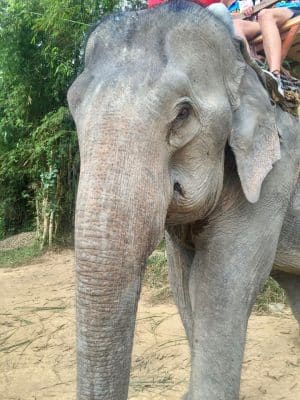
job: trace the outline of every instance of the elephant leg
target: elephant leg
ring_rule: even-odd
[[[272,276],[280,285],[285,291],[291,308],[294,315],[300,326],[300,276],[291,274],[285,272],[279,271],[275,271]]]
[[[212,264],[201,254],[197,254],[193,264],[190,279],[190,288],[194,321],[193,322],[192,345],[192,368],[188,400],[235,400],[239,399],[240,378],[248,320],[252,307],[260,288],[266,280],[271,268],[271,262],[266,266],[262,263],[256,263],[254,269],[250,271],[251,262],[255,263],[255,257],[247,258],[247,266],[245,260],[239,259],[243,263],[240,268],[237,262],[224,265],[220,262]]]
[[[192,261],[194,256],[194,252],[184,248],[170,228],[168,233],[166,231],[166,244],[169,272],[169,280],[173,296],[183,323],[189,343],[191,345],[192,335],[192,325],[193,325],[191,304],[189,292],[189,278]]]
[[[255,226],[248,230],[249,238],[241,235],[235,227],[228,226],[228,236],[216,237],[206,231],[210,229],[214,231],[216,227],[212,224],[201,234],[195,240],[198,250],[194,251],[185,249],[171,228],[166,235],[170,284],[190,344],[192,360],[192,370],[189,391],[182,399],[187,400],[237,400],[239,396],[239,388],[241,368],[248,320],[252,306],[260,289],[267,278],[270,272],[275,254],[280,229],[265,235],[263,240],[253,233]]]
[[[193,317],[192,341],[191,348],[192,367],[188,400],[235,400],[239,399],[240,378],[248,320],[253,305],[260,289],[266,280],[270,273],[275,256],[279,235],[283,220],[283,208],[276,213],[277,207],[269,208],[262,214],[259,205],[243,204],[240,208],[244,212],[234,212],[228,207],[229,213],[227,218],[225,207],[221,208],[212,215],[207,224],[199,233],[195,233],[194,243],[197,250],[192,264],[189,279],[189,288]]]
[[[193,318],[189,288],[189,280],[191,267],[195,253],[192,249],[187,249],[183,244],[185,235],[181,233],[178,234],[177,228],[169,228],[166,234],[166,249],[167,251],[169,280],[173,296],[181,318],[188,340],[191,349],[192,344]],[[189,393],[186,393],[182,398],[182,400],[189,400]]]

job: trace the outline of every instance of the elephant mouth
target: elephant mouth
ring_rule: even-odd
[[[218,175],[219,179],[215,180],[210,178],[208,186],[197,188],[193,186],[185,185],[177,180],[174,181],[173,186],[173,197],[169,205],[166,218],[166,224],[169,225],[186,224],[193,223],[198,220],[203,220],[215,209],[222,190],[222,177]]]

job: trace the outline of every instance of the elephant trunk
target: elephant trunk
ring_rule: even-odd
[[[147,257],[162,237],[167,206],[167,201],[157,186],[160,178],[160,172],[155,170],[156,164],[149,154],[146,158],[145,148],[141,148],[132,155],[131,144],[119,144],[112,138],[106,142],[102,141],[101,146],[95,146],[89,150],[85,146],[82,156],[81,174],[77,199],[76,222],[77,321],[77,345],[78,383],[77,392],[79,400],[120,400],[127,399],[132,347],[136,314],[144,265]]]

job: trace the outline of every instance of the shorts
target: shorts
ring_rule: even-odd
[[[283,0],[278,3],[275,4],[275,8],[286,8],[290,10],[293,14],[291,18],[292,18],[296,17],[300,15],[300,1],[296,1],[292,2],[288,0],[286,1]]]
[[[293,13],[293,16],[290,18],[293,18],[299,16],[300,16],[300,9],[294,9],[296,10],[290,9]]]

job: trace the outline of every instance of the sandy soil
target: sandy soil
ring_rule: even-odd
[[[65,251],[59,254],[49,253],[31,264],[13,269],[0,269],[0,400],[37,400],[52,399],[67,400],[75,399],[74,303],[73,262],[73,252]],[[187,385],[189,370],[189,354],[182,326],[173,304],[162,304],[151,306],[149,302],[149,292],[145,292],[140,303],[133,360],[131,385],[129,398],[140,400],[179,400]],[[242,378],[241,400],[300,400],[300,347],[297,324],[287,309],[283,314],[262,316],[252,315],[249,325],[249,331]]]

